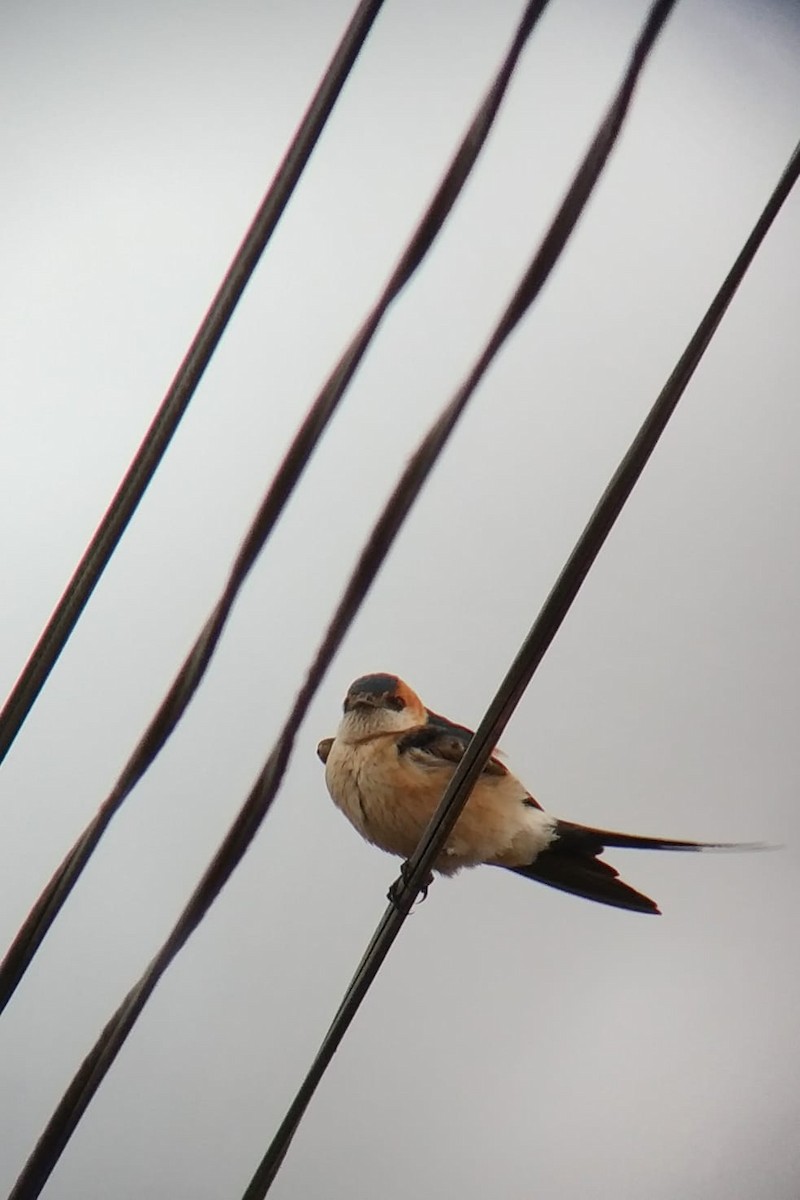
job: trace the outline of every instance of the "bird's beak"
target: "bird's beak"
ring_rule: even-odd
[[[344,704],[344,709],[345,713],[352,711],[359,708],[372,708],[379,707],[381,698],[368,694],[351,693],[346,696]]]

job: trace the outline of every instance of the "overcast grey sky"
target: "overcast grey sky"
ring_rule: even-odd
[[[627,879],[662,904],[657,921],[601,907],[486,868],[438,884],[407,926],[316,1098],[273,1189],[275,1198],[408,1196],[796,1200],[800,1175],[798,625],[800,199],[793,195],[772,231],[645,475],[502,741],[509,761],[546,807],[564,817],[647,834],[786,843],[776,854],[710,857],[610,854]],[[276,805],[240,870],[160,986],[44,1191],[51,1200],[239,1197],[304,1073],[380,914],[398,863],[361,843],[328,799],[314,745],[335,728],[346,684],[371,669],[400,672],[431,706],[467,724],[478,721],[604,485],[758,214],[799,135],[800,23],[795,5],[682,0],[656,49],[619,148],[553,280],[486,380],[410,520],[313,706]],[[9,690],[140,441],[350,14],[351,0],[26,4],[4,5],[1,42],[2,270],[0,688]],[[82,1056],[170,927],[262,764],[370,523],[423,430],[459,382],[522,271],[615,84],[646,6],[638,0],[553,0],[524,58],[487,150],[434,254],[391,316],[244,593],[205,684],[170,744],[118,817],[0,1024],[0,1190],[9,1187]],[[507,45],[521,2],[388,0],[324,138],[166,459],[79,627],[0,774],[0,939],[5,946],[63,853],[105,796],[216,597],[246,525],[305,408],[386,276]]]

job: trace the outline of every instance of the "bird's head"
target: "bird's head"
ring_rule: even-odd
[[[397,676],[379,673],[360,677],[349,686],[343,705],[344,712],[338,736],[357,738],[379,733],[398,732],[426,722],[427,714],[424,706],[419,698],[407,684]]]

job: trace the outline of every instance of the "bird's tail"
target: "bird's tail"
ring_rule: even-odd
[[[597,855],[607,848],[702,852],[749,851],[767,849],[766,844],[761,842],[745,843],[702,842],[626,834],[594,828],[566,821],[557,821],[556,833],[558,841],[573,850]]]
[[[556,835],[550,846],[539,854],[532,864],[510,868],[517,873],[559,889],[601,903],[633,911],[655,914],[660,912],[656,903],[621,880],[616,869],[598,857],[607,847],[633,849],[681,851],[740,851],[766,848],[760,843],[708,843],[624,834],[584,826],[560,820],[556,826]]]

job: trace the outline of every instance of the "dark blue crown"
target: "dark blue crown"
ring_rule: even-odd
[[[348,690],[348,695],[356,694],[381,696],[394,694],[398,683],[398,676],[378,673],[364,676],[357,679],[351,684]]]

